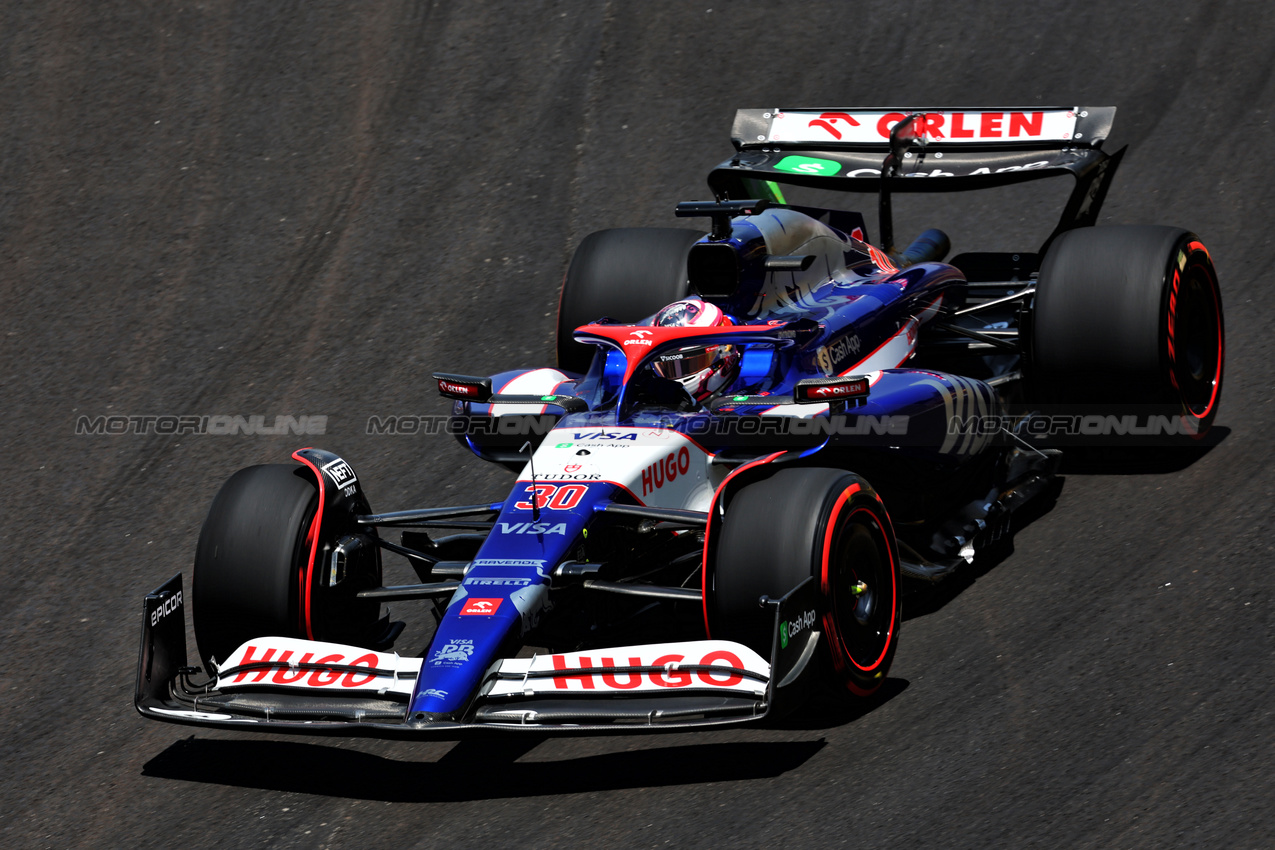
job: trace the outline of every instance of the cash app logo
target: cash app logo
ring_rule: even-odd
[[[782,649],[786,649],[788,644],[788,624],[784,621],[780,626],[780,643]]]
[[[841,167],[840,163],[824,159],[802,156],[791,155],[785,157],[773,166],[777,170],[791,173],[829,176],[837,174]]]

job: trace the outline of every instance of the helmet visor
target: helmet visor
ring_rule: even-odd
[[[709,369],[717,357],[721,346],[687,348],[660,356],[653,365],[657,373],[666,378],[678,380],[688,378]]]

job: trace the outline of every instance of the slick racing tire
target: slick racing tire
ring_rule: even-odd
[[[710,619],[713,637],[741,642],[769,659],[774,629],[773,609],[759,606],[760,596],[781,597],[812,575],[818,584],[826,675],[835,693],[867,697],[883,684],[896,650],[902,615],[900,562],[891,522],[879,497],[861,477],[841,470],[814,468],[787,468],[743,486],[725,509],[714,559]]]
[[[557,321],[557,355],[559,368],[582,373],[588,369],[597,347],[574,342],[573,333],[577,327],[605,317],[621,322],[634,322],[651,315],[666,305],[688,296],[686,260],[689,249],[703,234],[697,231],[668,228],[620,228],[591,233],[579,245],[564,279],[561,292]]]
[[[221,488],[214,500],[199,536],[194,565],[192,610],[199,653],[206,665],[213,659],[223,661],[246,640],[266,636],[307,638],[301,614],[301,597],[312,542],[310,536],[319,496],[311,471],[294,463],[252,466],[235,473]],[[378,625],[379,603],[351,598],[357,588],[341,586],[339,596],[318,577],[312,577],[314,617],[313,639],[365,645],[374,640]]]
[[[1181,229],[1159,226],[1113,226],[1075,229],[1062,234],[1050,248],[1041,267],[1035,295],[1031,345],[1032,377],[1042,400],[1112,412],[1163,414],[1179,417],[1185,433],[1200,437],[1211,427],[1220,403],[1224,369],[1225,341],[1220,289],[1209,253],[1196,235]],[[1071,412],[1087,412],[1072,406]]]

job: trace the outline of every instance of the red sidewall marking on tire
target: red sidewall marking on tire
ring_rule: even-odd
[[[302,574],[301,583],[301,608],[302,626],[307,639],[314,640],[311,603],[314,569],[319,543],[319,534],[324,504],[324,491],[323,474],[314,463],[299,453],[304,450],[299,450],[291,456],[309,468],[316,476],[319,491],[317,509],[306,541],[310,543],[310,551],[307,565]]]
[[[1224,363],[1225,345],[1222,328],[1222,315],[1219,293],[1214,274],[1208,274],[1209,266],[1202,263],[1194,263],[1191,256],[1199,251],[1211,262],[1211,257],[1206,247],[1198,241],[1191,241],[1186,247],[1182,271],[1198,265],[1207,284],[1208,295],[1213,300],[1215,324],[1214,328],[1217,347],[1215,368],[1212,377],[1212,393],[1202,412],[1197,413],[1182,399],[1187,412],[1183,419],[1193,418],[1197,424],[1208,418],[1216,402],[1220,386]],[[1176,371],[1177,365],[1175,337],[1177,300],[1180,294],[1178,289],[1183,273],[1175,266],[1170,290],[1167,323],[1167,342],[1171,366],[1169,378],[1174,388],[1181,392],[1182,388],[1178,386]],[[1192,437],[1201,438],[1202,434],[1196,433]]]
[[[857,662],[846,647],[839,631],[831,604],[824,618],[824,626],[827,634],[835,637],[838,651],[833,653],[834,665],[842,668],[841,655],[862,672],[870,672],[879,667],[886,656],[892,643],[897,612],[897,599],[896,568],[893,551],[886,540],[886,552],[889,560],[891,589],[891,618],[884,647],[876,660],[870,665],[865,667]],[[845,503],[862,488],[857,484],[852,484],[840,495],[830,515],[824,541],[821,566],[821,591],[826,599],[831,597],[831,585],[829,573],[831,546],[836,528],[836,520]],[[851,512],[850,518],[861,511],[868,514],[883,535],[889,534],[878,517],[868,507],[858,507]]]

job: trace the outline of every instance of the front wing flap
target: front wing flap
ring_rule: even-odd
[[[282,637],[265,637],[244,643],[206,683],[195,682],[196,668],[187,666],[182,582],[180,573],[145,598],[135,706],[143,716],[174,723],[276,732],[449,739],[514,729],[545,734],[591,734],[681,730],[759,721],[784,715],[800,702],[814,666],[810,663],[819,638],[818,630],[793,631],[791,625],[815,621],[816,593],[812,578],[779,600],[764,601],[776,612],[770,662],[741,644],[718,640],[666,643],[497,660],[487,672],[469,710],[456,722],[409,715],[408,708],[423,659],[348,646]]]

